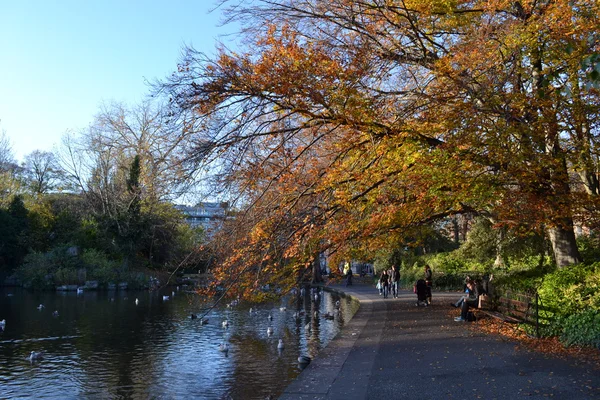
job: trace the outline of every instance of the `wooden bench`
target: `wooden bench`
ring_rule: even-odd
[[[482,296],[480,302],[479,312],[491,317],[505,322],[518,324],[523,323],[529,323],[530,321],[532,306],[531,298],[529,296],[519,295],[515,300],[515,298],[500,296],[493,304],[489,296]]]

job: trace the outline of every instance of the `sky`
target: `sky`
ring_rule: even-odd
[[[25,155],[35,150],[52,151],[67,131],[76,132],[90,125],[103,102],[117,101],[132,105],[140,102],[150,92],[147,82],[166,77],[175,71],[184,45],[189,45],[208,54],[214,54],[217,40],[229,42],[236,27],[229,25],[221,26],[222,16],[220,8],[208,13],[217,4],[212,0],[0,0],[0,132],[4,131],[10,140],[15,157],[21,162]]]

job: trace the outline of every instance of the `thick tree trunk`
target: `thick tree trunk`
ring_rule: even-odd
[[[502,228],[497,229],[496,244],[496,258],[494,262],[494,267],[497,268],[502,269],[506,267],[504,256],[504,248],[505,228],[501,227]],[[491,222],[494,223],[494,221]]]
[[[553,227],[548,229],[548,233],[551,243],[556,263],[558,268],[580,263],[582,260],[576,244],[572,218],[564,218],[562,226]]]
[[[321,254],[317,253],[314,258],[312,264],[312,284],[324,282],[323,281],[321,270],[320,255]]]

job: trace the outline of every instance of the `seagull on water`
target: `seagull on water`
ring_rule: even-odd
[[[56,309],[52,314],[53,317],[58,317],[59,315],[59,313]]]
[[[44,354],[43,352],[39,352],[31,351],[29,358],[28,358],[31,363],[42,360],[44,358]]]
[[[283,339],[279,339],[278,346],[276,347],[280,350],[284,348],[285,347],[284,344]]]
[[[229,325],[229,323],[227,319],[226,319],[222,322],[222,326],[225,328],[227,328]]]
[[[45,305],[41,304],[36,308],[41,311],[44,307],[44,306]]]
[[[4,331],[6,325],[6,321],[4,318],[1,322],[0,320],[0,331]]]
[[[226,353],[228,352],[229,348],[227,343],[224,342],[219,345],[219,351]]]
[[[139,303],[139,301],[137,297],[135,300],[135,304],[138,305]]]
[[[273,334],[273,328],[269,326],[267,329],[267,335],[270,336]]]

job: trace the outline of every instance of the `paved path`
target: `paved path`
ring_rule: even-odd
[[[505,339],[468,329],[467,323],[455,322],[451,316],[449,303],[457,298],[457,293],[434,293],[432,307],[415,307],[416,295],[403,290],[399,299],[383,299],[371,285],[357,283],[349,287],[332,285],[332,289],[342,291],[359,299],[361,307],[342,331],[299,376],[285,391],[279,399],[286,400],[313,399],[338,399],[342,400],[367,399],[387,400],[404,399],[567,399],[571,400],[600,398],[600,372],[585,364],[528,351]]]

